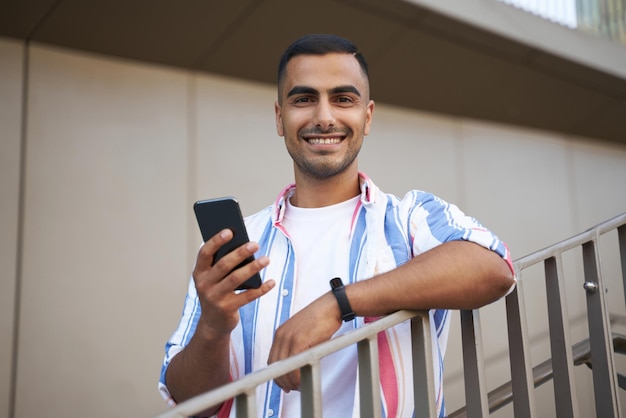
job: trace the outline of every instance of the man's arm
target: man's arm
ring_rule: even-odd
[[[205,243],[200,250],[194,270],[193,277],[201,308],[201,313],[195,332],[188,345],[170,361],[166,373],[166,385],[173,399],[178,403],[229,382],[230,378],[230,360],[229,356],[230,334],[239,322],[239,308],[265,294],[274,287],[274,281],[268,280],[257,289],[250,289],[239,293],[235,292],[236,287],[270,263],[268,257],[262,257],[228,274],[232,269],[258,250],[258,243],[248,243],[225,256],[212,266],[213,256],[221,246],[232,238],[232,231],[225,230]],[[204,411],[204,415],[212,415],[219,407]]]
[[[474,309],[492,302],[506,294],[515,283],[513,274],[506,261],[496,253],[474,243],[465,241],[452,241],[440,245],[414,258],[393,270],[346,286],[346,293],[355,315],[375,317],[388,314],[402,309],[419,310],[440,308],[445,309]],[[277,330],[269,358],[270,363],[292,356],[329,339],[341,327],[341,316],[337,302],[329,291],[288,320]],[[277,384],[286,391],[295,390],[299,387],[299,373],[295,372],[275,380]]]
[[[515,280],[507,262],[496,253],[474,243],[465,241],[452,241],[440,245],[414,258],[395,269],[374,278],[377,280],[367,280],[347,287],[346,291],[352,307],[359,316],[376,316],[390,313],[402,309],[475,309],[497,300],[509,291]]]

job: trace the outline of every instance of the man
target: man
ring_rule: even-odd
[[[443,416],[442,365],[449,323],[448,309],[474,309],[501,298],[515,283],[507,247],[492,233],[451,205],[426,192],[411,191],[402,199],[382,193],[366,175],[358,171],[358,154],[373,118],[374,102],[370,99],[368,72],[365,60],[350,41],[331,35],[309,35],[296,40],[285,52],[278,67],[278,99],[275,104],[276,128],[293,160],[295,184],[284,189],[275,204],[245,220],[251,241],[211,266],[215,251],[233,236],[226,230],[207,241],[199,252],[180,325],[168,343],[160,383],[161,392],[172,403],[182,401],[309,348],[385,314],[402,309],[430,309],[437,398],[438,413]],[[382,397],[386,416],[411,417],[413,410],[409,326],[406,322],[389,330],[378,339]],[[336,353],[322,360],[323,417],[358,417],[356,347]],[[293,372],[261,388],[257,393],[259,411],[265,416],[295,417],[299,415],[299,373]],[[260,288],[235,293],[236,286],[260,270],[264,281]],[[231,401],[205,414],[234,417],[234,408]],[[343,278],[345,299],[330,290],[329,279]],[[256,261],[229,274],[230,270],[251,254],[256,254]]]

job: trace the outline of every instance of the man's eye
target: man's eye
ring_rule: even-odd
[[[299,98],[295,98],[293,102],[296,103],[307,103],[311,101],[312,100],[308,97],[297,97]]]
[[[351,104],[355,102],[355,101],[352,97],[346,96],[336,97],[336,102],[344,105]]]

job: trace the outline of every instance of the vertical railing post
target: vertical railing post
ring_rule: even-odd
[[[411,320],[412,355],[413,361],[414,407],[415,411],[414,418],[432,418],[436,416],[433,363],[430,326],[430,317],[428,312],[424,312]]]
[[[357,345],[358,353],[359,387],[360,411],[360,416],[364,418],[379,418],[382,414],[380,394],[380,375],[378,357],[378,349],[377,336],[360,341]]]
[[[579,417],[578,405],[576,401],[576,390],[574,380],[574,366],[571,341],[568,327],[565,322],[569,320],[566,303],[564,281],[561,255],[557,257],[550,257],[544,261],[546,290],[548,305],[548,316],[551,352],[554,381],[554,393],[557,417]]]
[[[586,292],[588,323],[590,339],[590,346],[595,399],[596,413],[598,417],[618,417],[619,406],[616,389],[616,374],[614,368],[612,340],[605,300],[605,288],[601,274],[597,243],[599,239],[596,233],[596,239],[582,244],[585,282],[584,287]]]
[[[536,416],[535,408],[534,387],[533,375],[530,362],[530,355],[526,319],[526,315],[523,294],[523,281],[521,276],[521,272],[518,272],[518,281],[515,288],[506,298],[506,305],[511,373],[513,398],[514,417],[527,417],[531,418]]]
[[[251,390],[235,397],[236,415],[237,418],[253,418],[257,416],[256,411],[256,389],[251,389]]]
[[[617,228],[618,234],[619,247],[620,255],[620,264],[621,268],[623,285],[624,297],[624,302],[626,305],[626,225],[623,225]]]
[[[316,361],[309,365],[305,366],[300,369],[301,375],[301,418],[322,418],[321,378],[321,371],[320,362]]]
[[[480,322],[479,312],[476,308],[475,310],[460,310],[463,354],[463,361],[465,377],[466,412],[468,417],[484,417],[489,415],[489,407],[487,393],[485,374],[484,369],[485,369]]]

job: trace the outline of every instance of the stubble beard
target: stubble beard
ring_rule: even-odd
[[[337,163],[330,161],[322,155],[313,160],[303,158],[299,155],[295,155],[290,150],[290,154],[295,164],[303,174],[307,175],[317,180],[325,180],[341,173],[348,169],[356,159],[358,152],[351,154]]]
[[[339,161],[334,158],[331,152],[320,152],[313,158],[306,158],[295,149],[287,146],[288,152],[297,168],[304,174],[316,180],[324,180],[335,176],[347,170],[355,161],[360,151],[361,145],[349,148]],[[352,137],[352,132],[346,132],[344,141]],[[298,141],[301,141],[301,136],[298,136]]]

